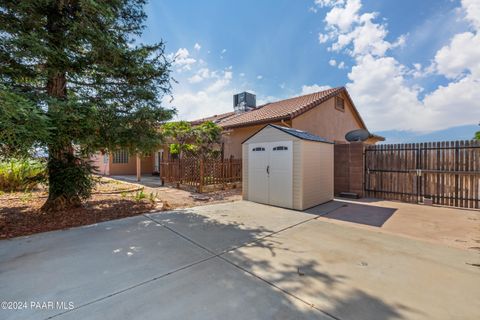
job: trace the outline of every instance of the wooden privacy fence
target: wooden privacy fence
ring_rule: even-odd
[[[227,159],[223,160],[213,159],[191,158],[184,158],[160,163],[160,176],[163,182],[176,183],[196,187],[199,192],[202,192],[204,186],[224,186],[229,183],[240,182],[242,178],[242,159]]]
[[[365,191],[367,196],[372,197],[397,200],[416,203],[423,202],[424,198],[431,199],[434,204],[468,208],[480,208],[480,141],[452,141],[450,142],[437,142],[405,144],[374,145],[365,147]]]

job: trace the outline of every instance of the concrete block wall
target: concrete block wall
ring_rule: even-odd
[[[335,144],[334,147],[334,194],[337,195],[341,192],[345,192],[345,191],[350,189],[349,184],[349,169],[348,171],[349,163],[349,144]]]

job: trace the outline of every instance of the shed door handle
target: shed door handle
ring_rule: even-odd
[[[267,170],[267,174],[269,174],[269,165],[267,165],[266,172]]]

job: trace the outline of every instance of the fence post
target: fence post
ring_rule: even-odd
[[[200,179],[198,188],[198,192],[202,193],[203,189],[204,177],[204,161],[203,157],[200,157],[199,168],[199,179]]]
[[[164,166],[163,162],[159,161],[159,177],[161,181],[161,186],[164,186],[165,182],[164,180],[165,178],[165,172],[164,172],[165,170],[163,164]]]

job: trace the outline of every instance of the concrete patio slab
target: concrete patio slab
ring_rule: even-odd
[[[154,176],[150,174],[146,175],[147,174],[142,174],[141,179],[141,181],[137,181],[137,176],[135,175],[117,175],[109,176],[109,178],[132,183],[144,185],[144,186],[154,188],[158,187],[162,187],[162,183],[160,177],[158,176]]]
[[[338,199],[334,201],[344,206],[322,217],[332,222],[349,223],[356,226],[377,229],[393,234],[400,234],[404,236],[425,240],[434,243],[439,243],[458,248],[480,250],[480,211],[405,203],[397,201],[390,201],[375,199],[364,199],[352,200]]]
[[[473,251],[461,250],[391,235],[318,220],[312,220],[221,256],[228,260],[308,302],[340,319],[477,319],[480,314],[480,305],[477,300],[480,295],[480,269],[473,265],[479,263],[479,254]]]
[[[66,313],[53,319],[113,319],[140,319],[144,320],[155,319],[200,319],[204,320],[219,319],[333,319],[310,307],[292,298],[262,281],[240,270],[228,263],[218,258],[214,258],[191,267],[187,270],[183,270],[166,277],[90,305]]]
[[[210,257],[210,254],[143,216],[106,222],[95,225],[62,231],[57,231],[9,240],[0,241],[0,295],[3,301],[70,301],[77,305],[83,304],[137,284],[173,271]],[[1,310],[0,319],[37,319],[55,314],[58,310],[35,310],[9,311]]]
[[[302,222],[307,220],[316,218],[322,211],[322,206],[318,207],[314,214],[274,207],[246,201],[211,205],[176,211],[147,214],[151,218],[184,235],[212,251],[218,253],[240,246],[272,233]],[[332,202],[325,205],[324,214],[336,207]]]
[[[480,256],[475,249],[464,250],[381,231],[401,209],[396,211],[380,226],[366,226],[356,221],[339,221],[347,216],[342,203],[333,202],[302,212],[241,201],[134,217],[83,227],[0,241],[0,295],[3,301],[50,302],[73,302],[74,310],[54,309],[0,310],[0,319],[44,319],[50,316],[67,319],[182,319],[278,319],[327,318],[331,315],[338,319],[478,319],[480,288]],[[371,218],[365,209],[357,218],[371,222],[389,216],[375,214]]]

